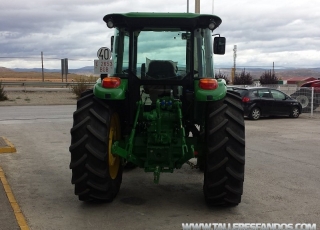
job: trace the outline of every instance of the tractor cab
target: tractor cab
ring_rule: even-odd
[[[128,80],[130,91],[130,104],[134,106],[136,101],[138,101],[142,95],[148,98],[150,103],[155,104],[157,99],[163,96],[170,96],[179,100],[188,91],[194,91],[194,79],[209,78],[214,78],[213,63],[213,46],[216,54],[224,54],[225,46],[225,38],[221,37],[216,37],[214,46],[212,42],[212,31],[220,25],[221,21],[219,17],[212,15],[204,15],[189,13],[128,13],[126,14],[112,14],[106,15],[103,19],[109,28],[114,28],[114,35],[112,38],[112,59],[114,67],[114,72],[111,77],[117,77]],[[129,111],[135,111],[133,106]],[[130,121],[134,121],[132,115]],[[102,75],[102,80],[106,75]],[[96,88],[98,91],[103,89]]]

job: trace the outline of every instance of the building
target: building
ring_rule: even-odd
[[[311,77],[282,77],[281,80],[287,84],[294,84],[299,86],[306,82],[310,81],[317,80],[317,78]]]

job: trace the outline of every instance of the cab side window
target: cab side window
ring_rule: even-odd
[[[259,97],[258,90],[252,90],[254,91],[250,91],[250,96],[253,97]]]
[[[259,97],[264,98],[272,98],[272,96],[269,91],[268,89],[261,89],[258,91]]]
[[[286,98],[285,94],[282,93],[282,92],[275,90],[271,90],[271,93],[274,99],[280,100],[284,100]]]

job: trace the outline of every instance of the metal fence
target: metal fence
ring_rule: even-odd
[[[13,82],[0,82],[3,86],[5,91],[25,91],[23,92],[32,91],[71,91],[72,88],[79,85],[80,83],[78,82],[37,82],[27,81],[19,82],[15,81]],[[96,82],[81,82],[82,85],[83,84],[89,85],[93,87],[94,83]]]
[[[302,115],[314,118],[320,118],[320,94],[319,90],[315,90],[315,88],[311,87],[299,87],[296,85],[263,85],[266,87],[277,89],[296,99],[301,103],[303,108]],[[69,89],[74,86],[80,83],[76,82],[2,82],[2,85],[6,87],[21,87],[21,90],[28,91],[35,87],[52,88],[56,87],[61,88]],[[249,87],[249,85],[243,85],[241,86],[237,85],[237,87]],[[93,86],[94,82],[90,83],[86,83]]]
[[[311,117],[316,117],[320,118],[320,93],[318,89],[313,87],[296,87],[280,86],[278,89],[296,99],[301,103],[302,107],[302,113],[310,116]]]
[[[3,87],[4,86],[8,86],[15,87],[13,86],[20,87],[62,87],[66,88],[78,85],[80,83],[78,82],[43,82],[37,81],[39,82],[25,81],[20,81],[22,82],[16,81],[9,82],[5,81],[7,82],[2,82]],[[83,82],[80,84],[85,84],[94,85],[95,83],[96,82],[91,82],[83,83]]]

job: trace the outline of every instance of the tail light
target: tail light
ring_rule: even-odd
[[[102,83],[102,87],[107,88],[117,88],[121,83],[121,79],[117,77],[105,77],[104,79],[103,77]]]
[[[199,85],[201,89],[210,90],[212,90],[218,88],[218,83],[216,79],[208,78],[202,78],[204,79],[200,79]]]
[[[248,97],[243,97],[242,100],[243,103],[246,103],[250,101],[250,98]]]

